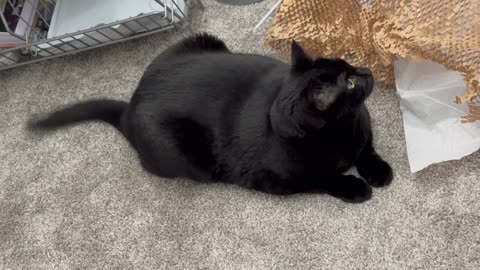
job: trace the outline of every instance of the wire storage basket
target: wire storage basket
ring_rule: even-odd
[[[186,19],[188,8],[188,0],[128,0],[122,1],[110,0],[0,0],[0,70],[8,69],[27,64],[75,53],[148,35],[169,29]]]

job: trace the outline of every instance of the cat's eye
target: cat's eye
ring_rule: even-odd
[[[349,78],[347,81],[347,88],[349,89],[353,89],[355,87],[355,83],[353,79]]]

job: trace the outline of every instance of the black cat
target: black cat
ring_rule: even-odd
[[[159,176],[169,178],[184,177],[200,181],[222,181],[273,194],[288,194],[304,192],[324,192],[350,202],[361,202],[371,198],[372,186],[377,187],[389,184],[392,179],[392,168],[376,154],[373,146],[369,115],[363,101],[371,94],[374,82],[370,70],[366,68],[356,68],[341,59],[311,59],[296,42],[292,42],[292,65],[265,56],[231,53],[222,41],[207,34],[200,34],[183,40],[161,53],[146,70],[130,102],[107,100],[91,100],[71,106],[56,112],[44,119],[29,123],[32,129],[52,129],[82,121],[99,120],[112,124],[125,136],[136,150],[145,169]],[[341,174],[354,165],[365,181],[355,176]]]

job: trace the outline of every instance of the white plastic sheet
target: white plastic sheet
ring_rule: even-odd
[[[480,123],[461,123],[461,117],[468,113],[467,105],[454,104],[454,96],[463,95],[467,88],[459,72],[447,70],[444,66],[428,61],[413,62],[403,59],[398,59],[395,64],[395,78],[397,90],[400,95],[406,141],[407,151],[411,172],[414,173],[423,169],[432,164],[450,160],[459,159],[476,151],[480,148]]]

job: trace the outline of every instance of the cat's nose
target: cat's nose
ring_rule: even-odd
[[[360,75],[368,76],[372,76],[372,73],[370,69],[369,68],[359,67],[361,68],[357,68],[357,73]]]

